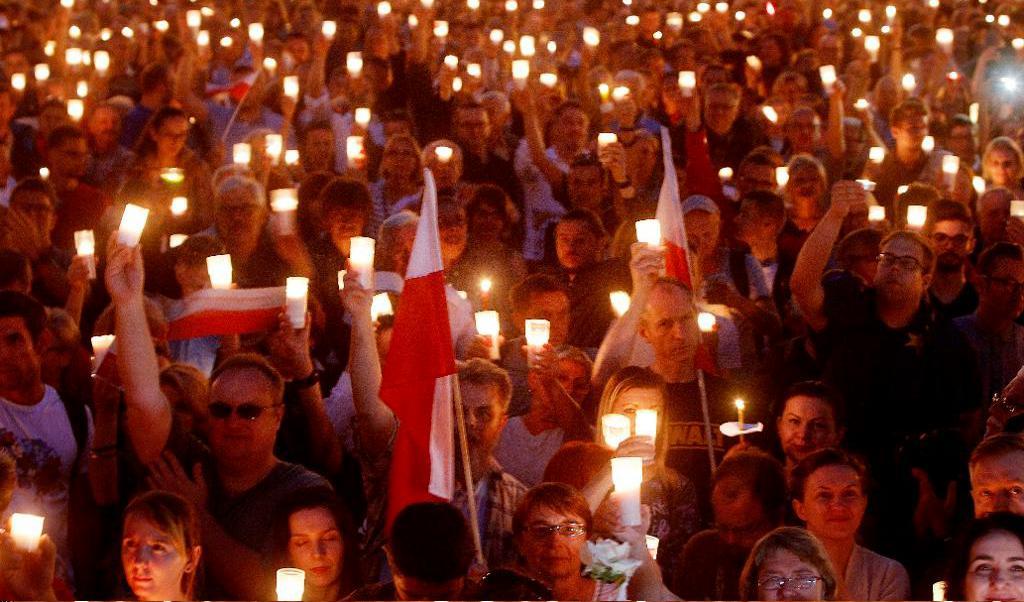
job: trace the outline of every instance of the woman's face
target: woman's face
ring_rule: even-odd
[[[1004,531],[994,531],[975,541],[971,548],[964,588],[965,600],[1024,600],[1024,546],[1016,536]]]
[[[154,133],[154,141],[157,146],[157,151],[158,155],[166,157],[176,156],[184,147],[187,139],[189,127],[188,121],[184,118],[175,117],[167,119],[159,126]]]
[[[858,473],[852,467],[841,465],[822,466],[811,474],[806,481],[803,499],[794,501],[794,506],[798,516],[807,523],[807,528],[820,539],[843,540],[852,540],[855,536],[866,509],[867,502]]]
[[[985,168],[989,173],[993,186],[998,186],[1015,187],[1019,185],[1021,167],[1018,162],[1016,157],[1013,153],[1000,149],[993,149],[985,158]]]
[[[307,583],[318,588],[323,588],[336,583],[340,576],[342,565],[343,544],[341,534],[331,513],[325,508],[308,508],[293,513],[289,519],[290,538],[288,545],[288,552],[293,566],[305,571]]]
[[[587,541],[583,517],[570,513],[565,513],[541,506],[535,508],[527,518],[524,531],[517,538],[520,555],[524,557],[528,568],[539,577],[548,581],[578,575],[580,571],[580,553]],[[554,526],[561,532],[553,531]]]
[[[612,413],[623,414],[632,418],[637,410],[654,410],[658,412],[659,416],[663,415],[664,401],[658,390],[654,389],[638,388],[629,388],[619,394],[612,403],[611,410]]]
[[[147,519],[132,513],[126,517],[121,552],[123,568],[128,584],[135,596],[140,600],[181,600],[186,599],[182,586],[184,574],[195,570],[195,561],[185,552],[183,542],[173,540],[170,535],[161,530]]]
[[[779,549],[771,552],[758,571],[758,600],[770,601],[779,600],[823,600],[823,583],[817,569],[787,550]]]

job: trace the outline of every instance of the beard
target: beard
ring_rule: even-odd
[[[936,270],[945,273],[951,273],[960,271],[965,261],[963,257],[952,251],[947,251],[938,255],[936,259]]]

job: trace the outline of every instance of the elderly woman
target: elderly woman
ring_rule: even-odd
[[[383,149],[380,168],[380,178],[368,186],[373,205],[373,212],[366,228],[367,235],[375,238],[382,222],[395,213],[404,209],[418,209],[421,200],[422,178],[422,166],[419,146],[414,138],[405,134],[397,134],[389,138]]]
[[[741,577],[741,599],[745,602],[752,600],[834,600],[837,592],[837,579],[828,557],[820,542],[808,531],[793,527],[780,527],[767,534],[756,543],[748,558]]]

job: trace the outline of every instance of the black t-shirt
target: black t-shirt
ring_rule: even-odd
[[[951,320],[954,318],[972,314],[978,308],[979,298],[976,289],[970,282],[966,282],[957,296],[948,304],[942,302],[929,290],[929,300],[932,306],[939,315],[943,318]]]

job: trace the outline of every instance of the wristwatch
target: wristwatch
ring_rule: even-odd
[[[296,389],[305,389],[313,386],[319,383],[320,379],[320,373],[315,367],[308,376],[298,379],[292,380],[289,384]]]

